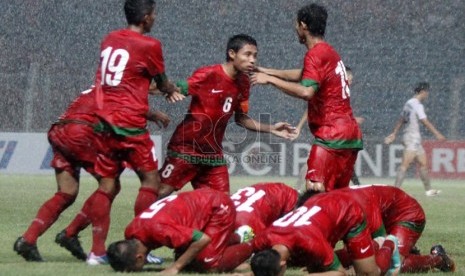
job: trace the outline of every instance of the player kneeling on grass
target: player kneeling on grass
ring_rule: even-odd
[[[386,273],[390,268],[392,255],[396,247],[395,241],[384,242],[380,248],[376,248],[372,240],[362,208],[352,197],[339,191],[317,194],[309,190],[299,199],[298,208],[277,220],[263,232],[255,237],[252,241],[252,245],[256,253],[251,264],[254,275],[284,275],[287,265],[306,267],[310,275],[346,275],[346,272],[334,250],[335,245],[342,240],[347,247],[357,275],[378,275]],[[279,266],[279,274],[275,274],[277,266]],[[278,253],[280,258],[272,257]],[[274,258],[274,262],[269,261]]]
[[[232,243],[246,242],[251,240],[253,236],[262,232],[276,220],[294,209],[298,199],[299,194],[295,189],[283,183],[275,182],[262,182],[240,189],[230,197],[236,207],[235,235],[230,239]]]
[[[151,250],[164,246],[175,249],[177,257],[174,262],[162,272],[169,274],[175,274],[183,270],[192,270],[204,272],[222,272],[231,271],[246,260],[252,253],[251,243],[243,243],[227,247],[229,238],[233,234],[236,211],[230,197],[224,193],[207,188],[203,188],[170,196],[160,200],[151,205],[149,209],[137,216],[126,228],[124,240],[113,243],[108,247],[107,254],[111,267],[117,271],[141,271],[146,261],[146,256]]]
[[[442,245],[436,245],[432,247],[429,255],[421,255],[418,253],[411,253],[415,251],[415,244],[421,236],[426,223],[426,218],[425,213],[418,201],[399,188],[391,186],[378,184],[374,185],[366,185],[343,189],[339,192],[345,192],[350,194],[360,205],[365,213],[372,237],[384,236],[387,234],[394,235],[398,240],[400,257],[399,264],[401,261],[400,273],[416,273],[427,272],[436,269],[446,272],[451,272],[455,270],[455,264],[446,253]],[[340,256],[344,252],[339,252],[338,256],[342,259],[348,259]]]

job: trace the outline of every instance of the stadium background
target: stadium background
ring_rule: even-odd
[[[429,100],[424,104],[430,119],[449,139],[461,140],[465,133],[464,112],[465,69],[463,65],[465,53],[465,2],[460,0],[434,1],[368,0],[342,1],[317,1],[325,5],[329,13],[326,38],[340,53],[345,64],[352,67],[355,75],[355,82],[352,88],[352,104],[356,115],[367,118],[362,127],[367,147],[380,142],[392,129],[404,102],[411,96],[414,85],[419,81],[429,81],[432,86]],[[1,99],[0,132],[46,132],[51,124],[77,94],[92,84],[99,56],[99,42],[109,31],[126,26],[121,0],[80,1],[36,0],[2,1],[0,12],[2,23],[0,27],[0,65]],[[226,41],[232,34],[245,33],[255,36],[259,44],[259,64],[266,67],[291,68],[300,67],[306,49],[297,40],[293,28],[296,11],[304,4],[311,1],[247,0],[228,1],[224,0],[158,0],[157,5],[157,20],[151,34],[161,40],[164,46],[166,72],[172,80],[184,79],[200,66],[224,62]],[[252,88],[250,116],[274,122],[282,119],[296,125],[305,107],[304,102],[285,95],[268,86]],[[170,106],[161,98],[151,99],[152,107],[166,112],[173,118],[168,130],[161,131],[151,125],[152,134],[161,135],[166,143],[177,124],[182,119],[189,101]],[[244,134],[238,127],[230,126],[227,138],[233,141]],[[309,141],[309,133],[306,127],[298,142]],[[425,139],[432,138],[429,133],[425,133]]]

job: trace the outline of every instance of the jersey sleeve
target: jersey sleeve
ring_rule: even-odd
[[[313,87],[317,92],[320,82],[321,84],[322,78],[319,68],[322,68],[321,61],[317,56],[309,51],[306,55],[304,59],[304,65],[302,75],[301,84],[306,87]]]
[[[164,224],[158,223],[150,227],[149,232],[150,230],[151,239],[157,243],[171,248],[177,248],[189,245],[193,240],[197,232],[196,230],[185,226],[174,224]]]
[[[417,103],[413,106],[414,108],[414,109],[417,114],[419,120],[423,120],[423,119],[427,118],[426,114],[424,110],[424,106],[422,104],[418,103]]]
[[[148,56],[149,61],[147,67],[148,65],[148,71],[151,76],[155,78],[159,78],[163,79],[165,74],[165,68],[163,55],[162,50],[162,45],[159,41],[155,40],[154,39],[154,44],[152,47]]]
[[[198,95],[204,89],[206,89],[206,84],[208,84],[210,76],[212,75],[210,70],[207,70],[207,68],[201,68],[197,70],[187,79],[186,85],[187,93],[185,94],[194,95]]]
[[[239,104],[236,109],[235,112],[242,113],[248,113],[249,109],[250,86],[250,82],[247,76],[243,76],[241,79],[240,85],[240,90]]]

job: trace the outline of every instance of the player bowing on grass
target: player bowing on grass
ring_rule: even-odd
[[[398,238],[400,258],[399,265],[401,262],[400,273],[416,273],[427,272],[436,268],[444,272],[450,272],[455,270],[455,263],[449,257],[441,245],[436,245],[431,248],[430,255],[420,255],[413,252],[416,244],[422,233],[426,223],[425,214],[422,207],[415,199],[399,188],[385,185],[368,185],[339,190],[348,193],[360,204],[366,215],[369,227],[373,237],[383,236],[387,234],[393,235]]]
[[[190,182],[194,188],[209,187],[226,193],[230,191],[227,167],[223,152],[222,142],[229,119],[234,115],[237,124],[249,130],[268,133],[288,139],[292,138],[295,129],[288,124],[282,122],[271,125],[258,122],[248,116],[250,87],[250,83],[248,74],[255,69],[258,51],[255,39],[245,34],[237,34],[228,40],[226,52],[226,63],[211,65],[198,69],[185,81],[177,82],[183,94],[192,96],[189,109],[183,121],[178,125],[169,142],[167,156],[160,172],[162,186],[159,191],[159,196],[162,197],[182,188],[186,183]]]
[[[338,241],[342,240],[347,247],[357,275],[379,275],[386,272],[390,266],[390,261],[396,245],[391,241],[385,241],[381,248],[375,249],[365,218],[365,214],[359,204],[349,195],[336,190],[328,193],[322,193],[316,194],[312,191],[308,191],[299,200],[298,206],[303,202],[302,206],[278,219],[262,233],[255,236],[252,242],[256,254],[252,259],[251,265],[255,275],[284,275],[288,261],[293,265],[306,267],[310,275],[346,275],[343,267],[334,251],[334,247]],[[271,258],[275,262],[269,262]]]
[[[293,210],[297,202],[298,196],[298,192],[294,189],[283,183],[259,183],[239,189],[236,193],[230,196],[236,208],[235,238],[232,242],[246,242],[252,239],[254,235],[260,234],[263,231],[275,221],[283,215]]]
[[[363,148],[362,135],[358,125],[353,115],[350,103],[350,90],[348,86],[345,67],[338,53],[324,39],[327,16],[326,8],[316,4],[311,4],[303,7],[298,11],[295,26],[300,43],[304,44],[308,50],[304,58],[303,69],[287,70],[280,70],[259,68],[260,72],[254,73],[251,78],[253,84],[271,84],[287,94],[308,101],[308,122],[310,130],[315,138],[307,161],[308,169],[306,175],[306,189],[321,191],[329,191],[348,186],[351,178],[358,151]]]
[[[175,249],[176,256],[174,262],[164,270],[163,274],[171,275],[176,274],[183,270],[192,270],[200,272],[222,272],[231,271],[247,259],[252,253],[252,248],[249,242],[228,247],[228,240],[234,229],[234,221],[236,213],[232,201],[225,193],[207,188],[203,188],[192,191],[169,196],[157,201],[132,221],[125,230],[125,239],[111,244],[108,248],[107,254],[111,266],[117,271],[129,272],[142,270],[146,257],[150,250],[164,246]]]

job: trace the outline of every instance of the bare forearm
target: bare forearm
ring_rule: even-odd
[[[314,95],[315,91],[312,87],[306,87],[297,82],[294,82],[286,81],[276,77],[270,76],[268,82],[276,87],[285,93],[291,96],[302,99],[307,100],[311,99]]]
[[[435,137],[439,139],[444,137],[441,132],[438,131],[433,124],[426,119],[423,119],[422,122],[428,129]]]
[[[260,66],[260,71],[272,76],[278,77],[278,78],[290,81],[292,81],[296,82],[301,80],[302,70],[303,69],[291,69],[283,70],[267,68],[261,68]]]
[[[180,271],[188,264],[194,260],[195,258],[199,253],[201,251],[208,245],[211,240],[207,235],[203,234],[202,238],[201,239],[190,244],[186,251],[171,265],[169,269],[171,268]]]

